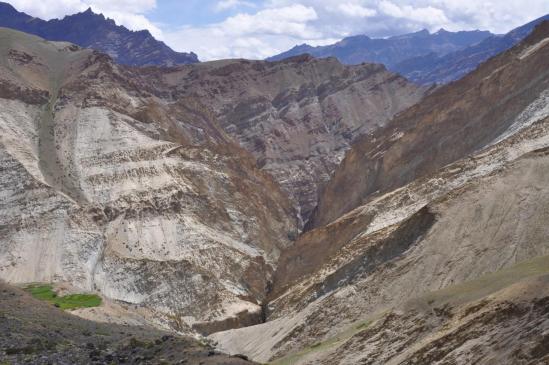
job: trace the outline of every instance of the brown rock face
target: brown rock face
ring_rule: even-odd
[[[330,353],[319,356],[322,360],[318,359],[300,362],[311,364],[397,364],[401,363],[414,364],[448,363],[487,364],[495,362],[499,364],[546,364],[549,360],[549,338],[546,332],[549,328],[549,321],[546,316],[549,311],[549,274],[520,281],[487,297],[475,297],[476,292],[465,286],[452,288],[448,290],[426,295],[426,297],[409,303],[403,308],[392,311],[370,325],[366,324],[343,345]],[[465,290],[459,301],[446,300],[439,298],[453,291]],[[478,283],[469,283],[473,286]]]
[[[330,222],[375,196],[399,187],[415,179],[431,174],[441,167],[473,152],[484,146],[506,130],[516,117],[546,89],[549,83],[547,61],[549,54],[549,47],[542,47],[531,55],[524,55],[525,49],[543,40],[547,33],[548,23],[544,22],[521,45],[495,57],[461,80],[442,87],[428,96],[420,103],[400,114],[386,127],[361,138],[348,153],[321,195],[318,206],[308,227],[317,227]]]
[[[206,111],[203,117],[218,125],[244,148],[253,154],[262,170],[270,173],[289,195],[301,218],[305,223],[317,203],[318,191],[328,179],[352,142],[359,136],[383,125],[397,113],[417,102],[423,95],[425,90],[415,86],[399,76],[388,72],[382,65],[366,64],[355,66],[344,66],[335,59],[314,59],[308,56],[300,56],[279,62],[235,60],[211,62],[177,68],[172,71],[151,75],[150,82],[155,83],[157,88],[177,99],[192,99],[200,109]]]

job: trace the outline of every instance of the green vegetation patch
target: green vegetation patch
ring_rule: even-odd
[[[53,289],[52,285],[48,284],[32,284],[25,287],[25,290],[29,292],[34,298],[49,302],[62,309],[67,310],[81,308],[96,307],[101,304],[101,299],[98,295],[92,294],[72,294],[64,296],[58,296]]]

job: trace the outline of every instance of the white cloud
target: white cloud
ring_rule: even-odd
[[[84,10],[89,6],[133,30],[148,28],[153,35],[179,51],[195,51],[202,60],[233,57],[263,58],[286,50],[297,44],[307,43],[313,45],[329,44],[348,35],[364,34],[374,37],[383,37],[411,32],[426,28],[433,31],[443,28],[454,31],[459,30],[481,29],[499,33],[504,33],[535,18],[549,13],[549,1],[543,0],[325,0],[192,0],[212,13],[212,17],[219,20],[204,23],[203,14],[199,25],[182,24],[177,28],[154,24],[146,17],[151,10],[162,5],[162,1],[150,0],[8,0],[17,8],[32,15],[48,19]],[[224,13],[231,14],[224,18]]]
[[[448,24],[449,21],[444,12],[440,9],[431,6],[423,7],[415,7],[408,5],[399,6],[388,0],[384,0],[380,2],[379,7],[380,11],[387,16],[395,18],[403,19],[428,25],[441,25]]]
[[[197,53],[201,59],[205,60],[221,58],[234,58],[238,57],[253,58],[264,58],[292,46],[295,42],[305,40],[315,42],[322,38],[322,34],[309,25],[312,21],[318,20],[318,16],[314,8],[298,4],[293,4],[287,6],[272,8],[268,8],[258,11],[254,14],[241,13],[228,17],[222,22],[202,27],[185,27],[173,32],[165,34],[166,40],[169,44],[175,45],[178,50],[192,50]]]
[[[305,38],[310,37],[314,37],[314,30],[307,25],[308,22],[317,19],[317,15],[314,8],[297,4],[286,7],[262,10],[253,15],[242,13],[236,15],[228,18],[217,26],[226,34],[235,35],[260,34],[281,34]]]
[[[241,0],[219,0],[213,8],[217,11],[223,11],[240,7],[255,7],[255,6],[252,2]]]
[[[377,14],[377,12],[375,9],[371,9],[355,3],[350,3],[346,2],[348,3],[343,3],[338,6],[339,11],[343,14],[350,17],[371,17]]]
[[[37,17],[44,19],[60,18],[66,15],[81,11],[86,9],[86,4],[79,0],[44,0],[40,1],[32,0],[9,0],[10,4],[14,6],[17,10],[25,12]]]

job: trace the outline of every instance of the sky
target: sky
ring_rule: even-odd
[[[529,21],[549,13],[549,0],[299,0],[295,1],[285,0],[38,0],[6,0],[20,11],[45,19],[59,18],[91,8],[97,13],[101,13],[132,30],[148,29],[156,38],[161,40],[177,51],[194,51],[202,61],[225,58],[238,58],[261,59],[277,54],[299,44],[322,45],[329,44],[350,35],[365,34],[372,37],[385,37],[426,29],[433,32],[441,28],[452,31],[478,29],[504,33]]]

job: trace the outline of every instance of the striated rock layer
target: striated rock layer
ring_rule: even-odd
[[[279,62],[236,60],[211,62],[178,68],[151,78],[157,89],[167,88],[173,97],[191,99],[208,112],[207,119],[213,115],[224,131],[254,155],[260,167],[274,178],[289,195],[304,223],[317,203],[318,192],[344,157],[345,152],[356,138],[383,125],[397,113],[414,104],[423,96],[425,89],[418,88],[401,77],[386,71],[382,65],[370,64],[355,66],[344,66],[334,58],[314,59],[308,55]]]
[[[0,278],[14,283],[49,281],[67,282],[79,288],[100,293],[107,298],[149,308],[151,318],[156,324],[184,331],[203,322],[213,322],[232,317],[260,315],[260,307],[279,253],[296,234],[295,213],[285,196],[269,176],[257,169],[253,157],[232,142],[217,125],[185,118],[194,109],[178,101],[163,101],[150,93],[148,84],[134,71],[117,66],[106,56],[65,43],[51,43],[19,32],[2,29],[0,35],[1,114],[0,119]]]
[[[311,227],[319,226],[330,222],[374,197],[400,187],[416,179],[434,173],[440,168],[478,150],[495,139],[531,109],[546,108],[545,92],[549,84],[549,69],[545,58],[547,50],[543,34],[541,29],[520,46],[497,56],[457,82],[441,87],[413,107],[400,114],[387,126],[361,138],[347,155],[320,197],[318,208],[310,223]],[[542,47],[529,54],[518,50],[539,43]]]

